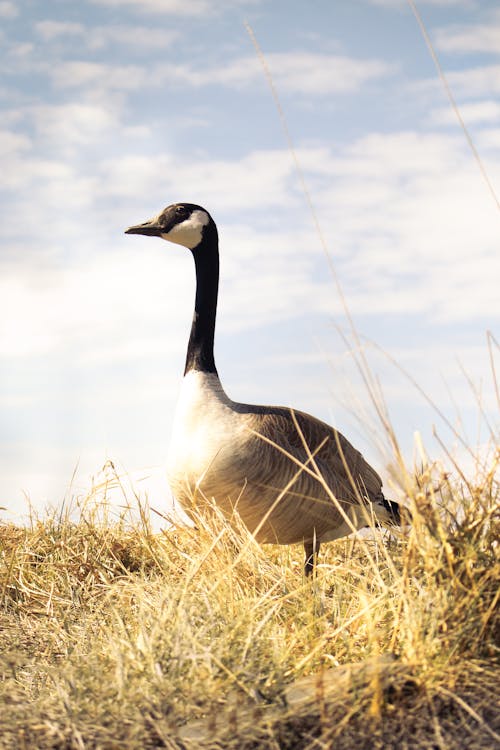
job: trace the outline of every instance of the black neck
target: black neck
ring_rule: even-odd
[[[192,251],[195,263],[196,273],[196,290],[195,307],[187,352],[184,375],[193,370],[217,374],[213,351],[219,276],[219,262],[217,229],[211,222],[205,229],[202,242]]]

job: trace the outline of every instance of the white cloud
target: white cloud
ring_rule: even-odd
[[[174,371],[181,373],[194,294],[194,268],[189,254],[166,244],[133,238],[116,238],[115,247],[70,268],[54,267],[51,273],[37,274],[35,268],[3,274],[0,283],[0,355],[6,368],[15,360],[44,356],[64,370],[70,365],[87,369],[104,365],[132,369],[147,361],[155,362],[160,356],[178,364]],[[238,243],[233,230],[225,231],[223,226],[223,268],[218,330],[221,335],[254,329],[299,315],[303,309],[317,309],[319,296],[326,298],[329,291],[312,281],[311,257],[300,259],[300,248],[285,236],[252,234]],[[114,392],[107,397],[118,402],[126,400],[127,394]],[[276,294],[279,279],[286,293]],[[243,259],[247,274],[240,273]]]
[[[480,132],[477,138],[477,144],[479,148],[481,153],[485,150],[490,149],[494,151],[500,152],[500,128],[494,129],[485,129]]]
[[[119,125],[117,114],[110,106],[106,108],[97,104],[72,102],[60,105],[44,105],[33,107],[31,111],[38,133],[44,138],[59,144],[59,148],[63,149],[69,145],[91,143],[103,133],[111,131]]]
[[[140,11],[158,14],[186,16],[196,16],[203,15],[211,11],[211,3],[207,0],[192,0],[188,3],[183,0],[91,0],[92,4],[123,8],[127,6]]]
[[[14,3],[7,0],[3,0],[0,3],[0,18],[8,19],[17,17],[19,13],[18,9]]]
[[[358,314],[419,313],[450,321],[487,317],[498,314],[496,278],[498,274],[497,215],[494,206],[462,138],[406,132],[395,134],[372,134],[335,153],[328,148],[296,149],[353,311]],[[30,201],[12,207],[13,227],[21,226],[23,235],[37,231],[37,242],[54,237],[78,237],[81,233],[79,222],[90,221],[105,243],[108,237],[107,220],[125,225],[145,220],[171,201],[188,200],[205,205],[224,229],[223,240],[228,286],[224,306],[228,306],[231,327],[255,325],[295,314],[297,310],[325,312],[339,311],[339,303],[332,301],[330,282],[315,278],[314,267],[322,263],[320,243],[309,230],[309,216],[300,195],[292,159],[286,149],[251,152],[237,161],[201,157],[189,160],[172,155],[131,156],[102,160],[87,177],[62,163],[33,160],[29,155],[12,163],[6,175],[30,181]],[[261,279],[246,286],[238,271],[241,256],[247,267],[265,269]],[[271,208],[280,210],[283,222],[267,227],[260,224],[259,215],[268,216]],[[287,298],[273,295],[278,279],[286,278]],[[500,164],[489,163],[491,178],[500,184]],[[253,294],[260,300],[258,314],[250,303]],[[248,310],[242,314],[237,302],[248,299]],[[123,219],[109,209],[118,204]]]
[[[21,154],[11,153],[5,157],[2,167],[2,189],[28,191],[36,184],[43,184],[44,194],[46,198],[54,182],[63,181],[70,183],[71,179],[77,179],[70,165],[62,161],[35,156],[25,156]]]
[[[27,106],[24,115],[30,118],[37,135],[37,144],[39,148],[47,145],[56,146],[59,155],[66,158],[80,148],[93,145],[105,147],[106,142],[113,138],[119,128],[121,137],[144,138],[150,131],[146,125],[128,126],[123,123],[122,106],[120,100],[107,97],[105,103],[95,96],[87,101],[68,101],[62,104]]]
[[[137,245],[129,249],[122,247],[119,255],[111,250],[93,256],[78,264],[57,267],[54,263],[50,271],[42,273],[24,262],[10,272],[4,272],[0,281],[2,313],[0,317],[0,352],[4,358],[33,356],[49,352],[70,353],[87,361],[106,360],[115,362],[121,359],[135,358],[154,351],[154,343],[148,344],[147,331],[156,331],[159,321],[174,320],[178,295],[186,297],[188,282],[174,268],[182,261],[177,257],[170,258],[166,255],[150,253],[146,262]],[[160,346],[168,349],[170,340],[168,335]],[[176,279],[169,291],[169,278]],[[78,242],[77,233],[73,242]],[[155,337],[156,351],[158,342]]]
[[[377,313],[414,311],[446,321],[483,317],[494,320],[500,313],[494,279],[498,278],[498,213],[462,138],[408,133],[364,137],[336,158],[324,155],[317,167],[317,178],[311,177],[310,187],[320,205],[324,231],[329,239],[334,258],[339,257],[340,268],[354,312]],[[491,178],[500,184],[500,164],[493,162],[489,165]],[[314,173],[316,162],[311,154],[311,163],[301,162]]]
[[[367,82],[387,75],[394,71],[393,67],[384,61],[372,59],[362,60],[335,55],[303,52],[266,54],[266,60],[274,80],[280,90],[296,93],[305,93],[313,95],[355,91]],[[261,65],[254,55],[237,59],[222,66],[202,69],[179,67],[177,72],[179,77],[196,86],[219,84],[235,87],[245,86],[258,81],[262,81],[263,74]]]
[[[293,162],[287,150],[266,150],[253,152],[237,160],[225,159],[212,159],[201,155],[190,160],[173,155],[133,156],[105,161],[102,165],[101,187],[102,195],[140,200],[143,205],[147,201],[146,210],[152,215],[163,207],[155,203],[159,200],[183,200],[208,204],[207,208],[236,214],[238,222],[242,212],[265,206],[266,208],[290,205],[290,180],[294,179]]]
[[[500,55],[500,14],[497,10],[488,23],[463,26],[452,26],[438,29],[435,35],[437,48],[444,52],[459,53],[488,53]]]
[[[15,65],[22,66],[25,61],[29,61],[33,52],[34,48],[33,43],[29,42],[21,42],[10,45],[9,50],[9,55],[15,63]]]
[[[56,66],[46,66],[46,70],[56,86],[63,88],[76,88],[87,87],[98,90],[105,89],[130,91],[143,88],[182,87],[187,84],[196,87],[219,85],[234,88],[241,88],[262,83],[263,75],[261,65],[254,55],[229,61],[217,66],[198,67],[177,63],[161,63],[149,68],[139,65],[117,65],[79,60],[66,61]],[[393,73],[394,67],[383,61],[374,59],[362,60],[335,55],[300,52],[288,53],[270,53],[265,57],[278,89],[294,94],[304,94],[312,96],[356,91],[365,84]]]
[[[146,68],[136,65],[113,65],[82,60],[75,60],[62,63],[56,66],[46,66],[47,71],[53,80],[55,85],[62,88],[71,88],[90,87],[100,89],[132,90],[140,88],[148,79],[148,73]]]
[[[6,130],[0,130],[0,157],[8,157],[17,152],[22,152],[30,149],[32,145],[31,140],[24,134]]]
[[[60,36],[66,37],[71,36],[84,36],[86,32],[86,28],[83,24],[74,22],[68,22],[49,20],[43,20],[45,21],[40,21],[35,24],[35,29],[42,38],[47,41],[51,41]]]
[[[137,26],[120,26],[98,27],[93,29],[89,43],[90,48],[99,48],[107,46],[114,43],[126,46],[130,49],[141,47],[147,50],[156,49],[164,49],[170,46],[174,39],[178,38],[178,32],[161,28],[154,28],[135,25]]]
[[[472,68],[462,71],[453,71],[447,72],[447,78],[453,92],[460,97],[469,97],[473,98],[482,97],[490,98],[493,94],[500,93],[500,64],[491,65]]]
[[[94,147],[105,151],[120,131],[120,138],[138,140],[149,136],[151,132],[149,127],[144,124],[127,125],[124,121],[123,112],[124,108],[123,99],[119,93],[88,92],[86,97],[81,96],[74,100],[67,98],[60,104],[25,104],[21,107],[5,112],[4,122],[10,124],[10,130],[0,129],[0,154],[4,155],[3,170],[3,177],[8,180],[12,178],[18,182],[22,175],[29,177],[29,171],[35,163],[32,176],[35,177],[39,171],[39,165],[45,160],[42,155],[56,148],[57,157],[61,168],[67,173],[72,158],[84,149]],[[28,150],[33,151],[28,159],[24,154],[24,163],[20,162],[20,153],[24,153]],[[24,132],[30,132],[30,138]],[[19,129],[16,133],[14,125]]]
[[[464,121],[468,125],[472,124],[493,123],[500,124],[500,103],[491,99],[475,102],[461,104],[459,108],[460,113]],[[436,109],[430,113],[430,120],[431,124],[444,125],[455,125],[457,121],[456,115],[452,108],[449,106]]]
[[[475,0],[419,0],[418,5],[427,5],[439,7],[452,7],[456,6],[466,8],[473,7]],[[408,10],[408,0],[368,0],[369,3],[376,6],[401,9],[402,10]]]
[[[163,49],[169,46],[178,35],[176,31],[161,28],[133,25],[116,25],[87,27],[80,23],[45,20],[38,22],[35,26],[37,33],[46,41],[50,42],[57,38],[79,37],[88,49],[98,49],[107,47],[112,44],[118,44],[126,46],[134,51],[138,47],[148,50],[155,49]]]
[[[229,8],[234,5],[249,6],[258,4],[261,0],[190,0],[188,3],[183,0],[90,0],[95,4],[122,8],[127,6],[138,11],[155,14],[159,14],[183,16],[199,16],[204,17],[215,12],[220,12]]]

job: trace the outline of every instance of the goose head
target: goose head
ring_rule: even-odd
[[[140,234],[150,236],[156,236],[173,243],[185,246],[191,250],[195,250],[200,245],[208,234],[216,232],[215,224],[209,213],[199,205],[187,203],[177,203],[167,207],[156,216],[144,223],[132,226],[125,230],[126,234]]]

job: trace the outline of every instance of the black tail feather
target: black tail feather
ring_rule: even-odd
[[[382,503],[385,508],[391,516],[393,520],[394,525],[401,525],[401,507],[399,503],[395,501],[389,500],[383,496],[382,499]]]

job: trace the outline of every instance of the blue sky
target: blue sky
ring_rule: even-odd
[[[433,424],[447,446],[461,445],[393,360],[403,367],[472,445],[487,442],[488,432],[478,430],[477,388],[487,414],[495,403],[485,330],[499,334],[500,214],[454,115],[409,5],[402,0],[312,0],[308,3],[258,0],[51,0],[0,1],[1,78],[0,83],[1,218],[0,225],[0,503],[8,520],[26,512],[27,496],[37,509],[72,495],[83,498],[108,458],[125,472],[160,478],[150,490],[152,504],[161,509],[166,491],[162,474],[192,311],[195,272],[187,252],[159,241],[123,235],[125,226],[143,221],[168,204],[182,200],[205,205],[217,222],[221,239],[222,272],[215,359],[226,390],[235,400],[293,405],[334,423],[384,472],[391,455],[350,350],[354,343],[266,79],[243,23],[251,23],[273,77],[323,235],[372,372],[379,382],[400,444],[411,462],[415,431],[422,432],[429,454],[439,457],[443,451],[432,436]],[[459,107],[497,195],[500,191],[500,14],[497,3],[484,0],[423,0],[417,3]]]

